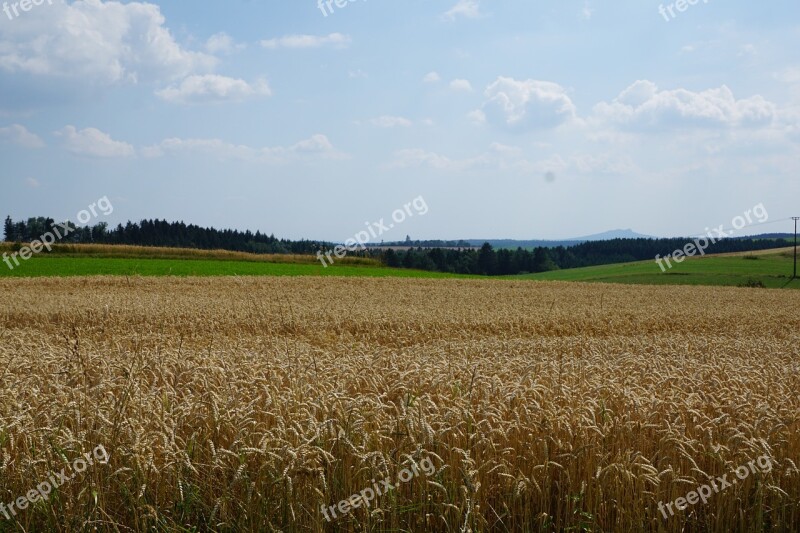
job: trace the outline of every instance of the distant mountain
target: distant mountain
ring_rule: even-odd
[[[519,247],[528,249],[539,247],[553,248],[561,246],[566,247],[575,246],[582,243],[590,241],[598,241],[620,239],[655,238],[649,236],[637,233],[630,229],[623,230],[613,230],[589,236],[559,240],[524,240],[502,239],[466,239],[473,246],[480,246],[487,241],[495,248],[515,249]]]
[[[526,240],[504,239],[461,239],[452,241],[436,240],[418,240],[407,242],[390,242],[379,245],[373,243],[368,246],[377,248],[384,247],[398,247],[403,249],[420,247],[425,248],[462,248],[471,247],[478,248],[487,242],[495,249],[532,249],[540,247],[548,248],[565,247],[572,247],[588,242],[608,241],[618,239],[647,239],[664,240],[663,238],[655,237],[637,233],[631,229],[617,229],[587,236],[561,240],[544,240],[540,239]],[[740,237],[733,237],[733,239],[775,239],[779,238],[792,239],[792,234],[775,233]],[[676,237],[691,240],[691,237]]]
[[[568,240],[581,242],[592,241],[597,241],[619,239],[655,238],[655,237],[637,233],[631,229],[620,229],[616,230],[613,230],[601,233],[573,239],[568,239]]]

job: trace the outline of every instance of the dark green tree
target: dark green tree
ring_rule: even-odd
[[[480,273],[484,275],[495,275],[497,272],[497,257],[491,245],[487,242],[485,242],[478,253],[478,268]]]
[[[384,258],[385,264],[390,267],[397,268],[401,266],[401,262],[397,253],[391,248],[385,251]]]
[[[544,247],[540,247],[535,250],[534,254],[533,263],[533,272],[543,272],[556,269],[557,268],[549,256],[547,251]]]
[[[7,216],[4,223],[4,241],[10,242],[14,241],[14,225],[12,220],[10,216]]]

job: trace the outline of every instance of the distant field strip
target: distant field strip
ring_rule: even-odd
[[[154,247],[123,245],[84,244],[57,244],[52,246],[52,252],[44,255],[50,257],[80,257],[138,259],[203,259],[233,261],[283,263],[300,264],[321,264],[315,256],[298,254],[259,254],[221,250],[208,250],[189,248]],[[381,266],[380,262],[374,259],[359,257],[349,256],[338,260],[339,264]],[[0,252],[11,253],[14,247],[12,243],[2,242],[0,246]]]
[[[97,275],[148,276],[309,276],[441,278],[469,279],[483,277],[384,267],[378,260],[358,257],[346,257],[326,269],[311,255],[261,255],[227,251],[99,245],[60,245],[50,254],[39,254],[12,270],[0,262],[0,277],[91,276]],[[553,271],[528,275],[493,278],[519,280],[602,282],[632,284],[675,285],[717,285],[738,286],[753,280],[761,281],[767,288],[800,288],[800,280],[790,281],[792,269],[792,248],[690,258],[663,273],[653,261],[646,261]],[[10,244],[0,244],[0,252],[10,249]]]
[[[604,282],[613,283],[667,285],[719,285],[736,286],[752,280],[761,281],[767,288],[789,288],[800,289],[800,280],[791,280],[793,261],[791,248],[765,251],[715,255],[688,258],[681,263],[673,263],[673,268],[662,273],[654,261],[643,261],[554,271],[511,277],[513,279],[523,279],[561,281]]]
[[[467,278],[472,276],[465,276],[431,272],[366,265],[338,264],[325,268],[319,262],[308,264],[303,263],[281,262],[189,259],[161,259],[133,258],[129,259],[100,257],[96,258],[80,256],[73,257],[39,256],[27,261],[13,270],[6,268],[0,268],[0,277],[15,277],[19,278],[55,276],[92,276],[105,275],[128,276],[326,276],[400,277],[417,278]]]

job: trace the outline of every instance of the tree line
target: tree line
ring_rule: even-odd
[[[655,259],[657,255],[665,257],[684,247],[692,240],[687,238],[650,239],[639,238],[584,242],[575,246],[541,247],[530,249],[495,249],[487,242],[479,250],[471,249],[411,248],[405,251],[385,250],[378,256],[389,266],[455,273],[485,275],[512,275],[524,273],[536,273],[559,269],[566,269]],[[706,248],[705,254],[743,252],[792,246],[790,242],[784,239],[760,239],[726,238]]]
[[[541,247],[530,249],[494,249],[488,242],[479,248],[425,248],[421,247],[398,250],[373,247],[348,254],[378,259],[387,266],[450,273],[485,275],[511,275],[653,259],[658,255],[667,256],[684,247],[691,240],[686,238],[657,239],[639,238],[584,242],[575,246]],[[131,222],[111,228],[104,222],[91,226],[77,227],[69,223],[74,230],[61,242],[74,243],[118,244],[201,249],[219,249],[260,254],[314,254],[331,249],[334,244],[321,241],[280,239],[260,232],[215,229],[177,222],[155,219]],[[14,221],[8,216],[4,224],[4,240],[12,242],[30,242],[53,230],[56,223],[52,218],[37,217],[22,221]],[[791,246],[786,239],[763,239],[727,238],[710,245],[705,253],[733,253]]]
[[[219,230],[185,223],[154,219],[155,220],[142,220],[138,223],[127,222],[124,226],[120,224],[113,228],[102,222],[95,225],[78,227],[68,222],[74,230],[61,242],[74,243],[116,244],[203,249],[220,249],[261,254],[307,254],[314,253],[328,243],[302,240],[298,241],[277,238],[257,231]],[[5,219],[4,228],[5,241],[14,242],[29,242],[52,230],[55,222],[52,218],[40,217],[30,218],[26,221],[13,221],[10,216]]]

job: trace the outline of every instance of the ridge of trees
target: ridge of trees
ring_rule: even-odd
[[[654,259],[657,255],[668,256],[692,241],[687,238],[638,238],[583,242],[575,246],[527,249],[495,249],[487,242],[480,247],[432,248],[412,247],[406,250],[399,250],[372,247],[348,254],[380,259],[386,266],[452,273],[487,275],[510,275]],[[74,230],[58,242],[69,243],[124,244],[131,245],[206,249],[219,249],[260,254],[314,254],[332,249],[334,244],[321,241],[279,239],[272,235],[258,232],[205,228],[191,224],[146,219],[136,223],[131,222],[111,228],[104,222],[91,226],[77,227],[69,223]],[[31,242],[57,227],[53,218],[37,217],[15,222],[8,216],[4,224],[5,241],[13,242]],[[727,238],[710,245],[705,253],[720,253],[743,252],[792,246],[787,239],[761,239]],[[459,240],[456,245],[468,243]]]
[[[220,249],[261,254],[301,254],[314,253],[324,246],[333,246],[322,242],[302,240],[296,241],[281,239],[259,232],[228,230],[218,230],[214,228],[205,228],[195,225],[156,219],[150,220],[146,219],[136,223],[129,221],[124,225],[120,224],[111,229],[104,221],[92,226],[77,227],[71,223],[67,223],[75,230],[58,242],[65,243],[126,244],[131,245],[207,249]],[[40,217],[30,218],[26,221],[14,221],[8,216],[4,224],[5,241],[14,242],[29,242],[52,230],[55,224],[52,218]]]

